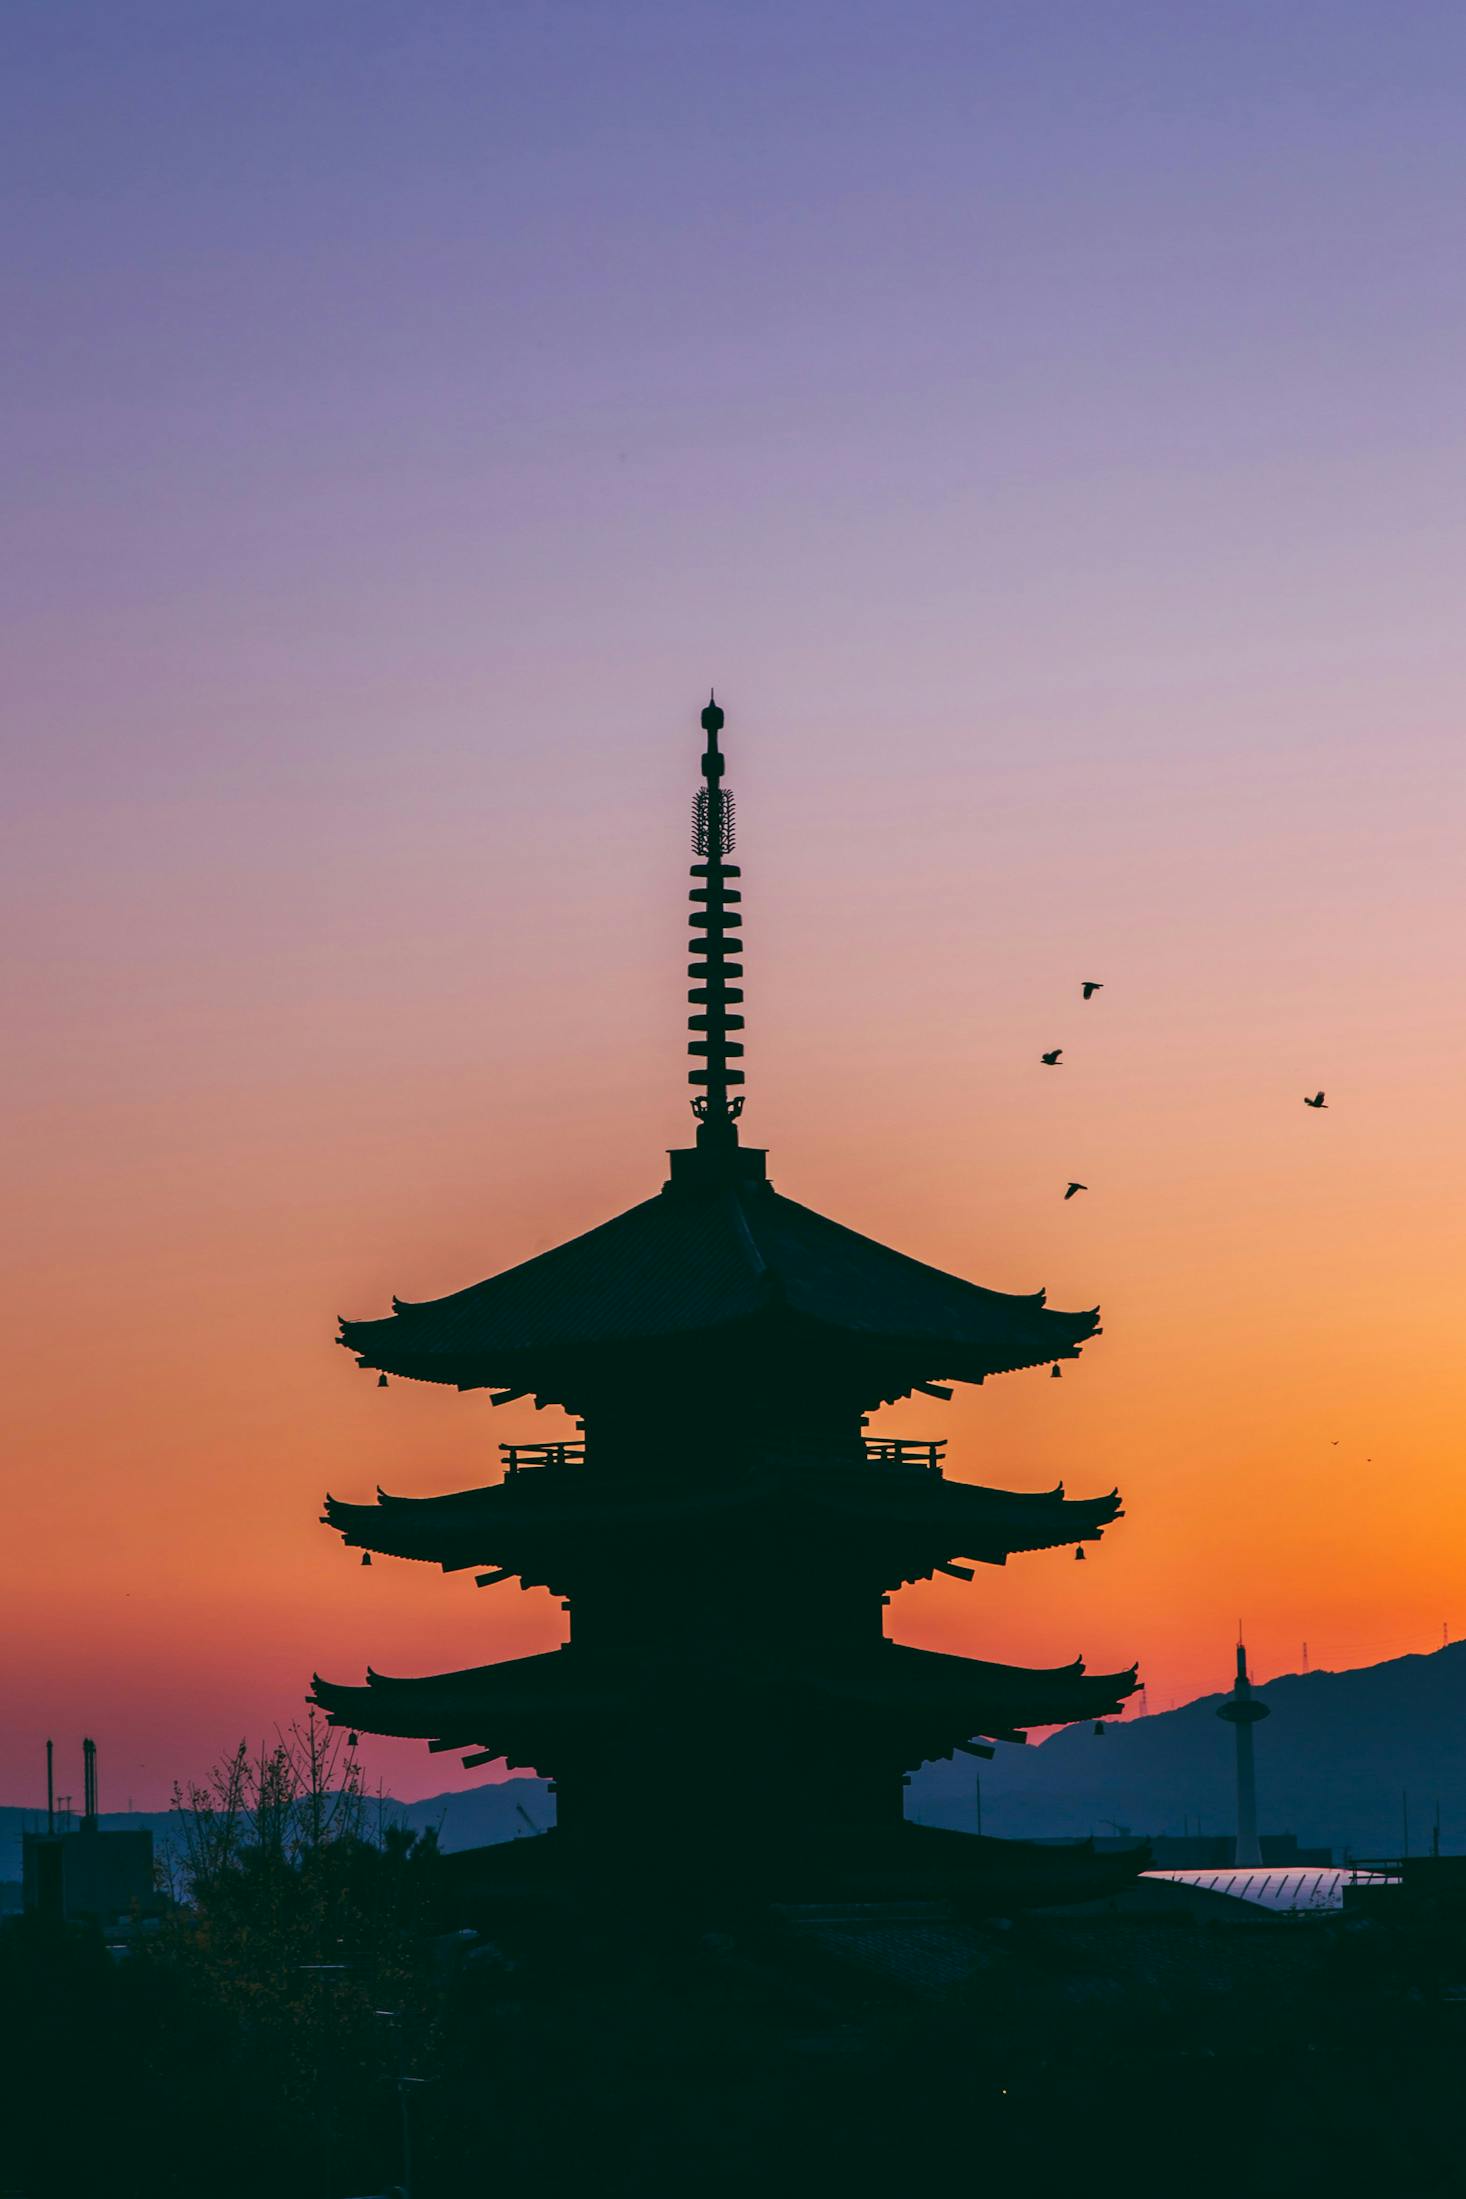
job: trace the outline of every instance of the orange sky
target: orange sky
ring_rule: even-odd
[[[952,1471],[1016,1487],[1123,1488],[1128,1515],[1083,1568],[1058,1553],[903,1593],[890,1616],[901,1638],[1022,1661],[1141,1662],[1152,1708],[1226,1680],[1239,1614],[1259,1673],[1423,1650],[1463,1626],[1462,756],[1465,311],[1459,20],[1355,6],[1229,11],[839,10],[590,10],[567,41],[539,11],[333,11],[106,9],[18,25],[1,98],[21,195],[9,292],[25,338],[6,415],[10,614],[0,915],[4,917],[3,1799],[40,1795],[44,1740],[99,1739],[104,1802],[154,1803],[216,1753],[299,1713],[309,1674],[436,1670],[553,1643],[561,1617],[542,1597],[348,1555],[317,1523],[320,1496],[472,1485],[533,1413],[362,1375],[333,1343],[335,1319],[458,1288],[648,1196],[685,1139],[683,902],[699,708],[713,679],[726,706],[748,918],[748,1130],[781,1190],[932,1263],[1105,1317],[1080,1366],[893,1413],[891,1427],[950,1434]],[[414,1745],[370,1744],[368,1767],[410,1796],[458,1776]]]
[[[1102,741],[1062,761],[1063,797],[981,719],[906,737],[795,719],[745,676],[726,692],[749,932],[749,1139],[767,1143],[779,1188],[923,1258],[1004,1289],[1046,1285],[1058,1306],[1104,1305],[1105,1334],[1059,1384],[1032,1373],[891,1413],[890,1427],[950,1434],[953,1471],[1018,1487],[1123,1488],[1128,1514],[1082,1571],[1062,1553],[903,1593],[890,1616],[900,1638],[1026,1661],[1142,1662],[1153,1708],[1221,1680],[1239,1613],[1259,1671],[1360,1661],[1432,1644],[1458,1615],[1461,1038],[1444,1011],[1453,820],[1426,785],[1362,745],[1324,782],[1240,743],[1231,757],[1119,764]],[[137,794],[71,817],[68,858],[90,899],[67,898],[20,974],[10,1021],[26,1035],[7,1276],[9,1507],[7,1793],[33,1796],[44,1734],[99,1736],[109,1802],[161,1800],[172,1775],[295,1712],[310,1671],[435,1670],[550,1645],[562,1622],[547,1598],[383,1560],[367,1571],[315,1522],[320,1492],[432,1491],[489,1478],[495,1442],[535,1431],[533,1410],[365,1376],[333,1344],[333,1318],[455,1288],[607,1216],[658,1186],[663,1146],[686,1139],[680,1004],[685,809],[697,752],[696,696],[637,697],[651,729],[623,788],[615,723],[590,752],[559,713],[580,780],[559,775],[549,712],[540,764],[481,758],[343,797],[323,838],[257,793],[231,842],[159,796],[136,832]],[[368,1764],[405,1794],[450,1783],[457,1763],[375,1742]],[[1317,1117],[1300,1100],[1321,1081],[1332,1103]]]

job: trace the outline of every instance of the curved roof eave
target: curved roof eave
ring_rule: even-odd
[[[525,1345],[480,1344],[439,1351],[414,1350],[411,1336],[396,1327],[395,1317],[372,1323],[343,1323],[337,1342],[353,1354],[362,1370],[459,1388],[541,1393],[559,1402],[559,1392],[593,1371],[597,1360],[630,1352],[672,1352],[697,1340],[731,1340],[767,1321],[767,1315],[741,1315],[713,1325],[625,1332],[614,1336],[572,1336]],[[875,1346],[912,1369],[907,1387],[932,1379],[978,1386],[994,1375],[1025,1371],[1080,1357],[1083,1345],[1099,1333],[1096,1318],[1089,1315],[1045,1314],[1062,1332],[1046,1338],[1029,1335],[1004,1344],[944,1334],[915,1334],[875,1323],[840,1323],[799,1311],[798,1324],[808,1340],[850,1338]]]
[[[1098,1330],[1098,1309],[1070,1313],[1047,1307],[1045,1293],[1004,1294],[918,1261],[760,1186],[703,1197],[659,1195],[562,1245],[452,1294],[425,1302],[397,1299],[385,1319],[341,1322],[341,1342],[371,1367],[410,1378],[486,1387],[514,1380],[529,1362],[600,1349],[657,1348],[727,1333],[758,1317],[784,1312],[829,1334],[880,1339],[970,1381],[1071,1355]]]

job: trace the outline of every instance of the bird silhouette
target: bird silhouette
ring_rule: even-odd
[[[1326,1105],[1324,1092],[1320,1090],[1314,1097],[1304,1097],[1304,1104],[1315,1109],[1324,1109]]]
[[[1076,1562],[1086,1562],[1086,1554],[1082,1546],[1077,1546],[1075,1550],[1075,1558]]]
[[[1082,981],[1082,996],[1085,1001],[1089,1000],[1095,992],[1103,988],[1103,981]]]
[[[1062,1377],[1062,1369],[1056,1362],[1051,1369],[1051,1379],[1059,1379]]]
[[[1076,1181],[1070,1181],[1064,1195],[1066,1201],[1070,1199],[1078,1192],[1087,1190],[1088,1186]]]
[[[1063,1049],[1060,1047],[1044,1053],[1040,1056],[1043,1064],[1051,1066],[1060,1065],[1060,1059]]]

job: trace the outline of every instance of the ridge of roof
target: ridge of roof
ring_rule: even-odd
[[[1000,1292],[898,1251],[755,1180],[673,1186],[549,1250],[433,1300],[392,1299],[392,1313],[376,1320],[342,1319],[340,1340],[363,1364],[423,1379],[483,1381],[485,1368],[522,1355],[660,1340],[719,1331],[779,1308],[833,1330],[905,1341],[956,1358],[995,1350],[992,1372],[1069,1356],[1098,1329],[1098,1309],[1067,1311],[1048,1307],[1045,1292]]]

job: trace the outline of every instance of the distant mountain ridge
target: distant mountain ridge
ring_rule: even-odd
[[[1443,1851],[1466,1853],[1466,1646],[1466,1642],[1349,1671],[1281,1675],[1256,1689],[1273,1713],[1256,1734],[1259,1821],[1264,1832],[1295,1832],[1303,1844],[1361,1856],[1400,1854],[1407,1812],[1411,1852],[1425,1852],[1439,1802]],[[930,1824],[975,1830],[977,1782],[980,1777],[984,1832],[1002,1838],[1036,1838],[1110,1833],[1123,1826],[1138,1835],[1182,1832],[1184,1820],[1208,1832],[1226,1832],[1234,1824],[1233,1739],[1216,1714],[1221,1691],[1165,1713],[1110,1722],[1101,1739],[1084,1723],[1031,1747],[1000,1747],[991,1764],[964,1758],[924,1765],[909,1784],[907,1815]],[[554,1800],[544,1779],[516,1777],[384,1807],[396,1822],[436,1831],[446,1851],[529,1835],[521,1809],[539,1831],[554,1823]],[[45,1823],[43,1810],[0,1807],[0,1881],[20,1878],[20,1832]],[[104,1828],[151,1827],[159,1846],[178,1839],[170,1812],[104,1814]],[[627,1781],[627,1813],[655,1817],[663,1788]]]
[[[1408,1815],[1410,1852],[1426,1852],[1438,1802],[1443,1852],[1466,1853],[1466,1647],[1465,1642],[1360,1668],[1282,1675],[1255,1689],[1272,1714],[1255,1729],[1259,1823],[1264,1832],[1295,1832],[1304,1845],[1333,1847],[1336,1857],[1400,1854]],[[1139,1834],[1180,1833],[1187,1818],[1194,1828],[1221,1833],[1235,1825],[1234,1744],[1230,1730],[1216,1715],[1220,1691],[1163,1714],[1111,1722],[1099,1738],[1088,1725],[1068,1728],[1032,1748],[1004,1747],[980,1770],[984,1831],[999,1838],[1108,1834],[1123,1826]],[[971,1829],[975,1826],[976,1768],[971,1761],[925,1765],[910,1783],[907,1814],[929,1823]]]
[[[444,1850],[501,1842],[547,1829],[554,1823],[554,1799],[545,1780],[533,1777],[516,1777],[405,1804],[388,1797],[382,1805],[385,1817],[419,1831],[434,1829]],[[21,1876],[21,1836],[24,1831],[44,1829],[45,1809],[0,1807],[0,1882],[16,1882]],[[150,1829],[158,1852],[181,1846],[179,1823],[173,1811],[101,1813],[102,1830]],[[374,1821],[376,1803],[368,1798],[369,1822]]]

